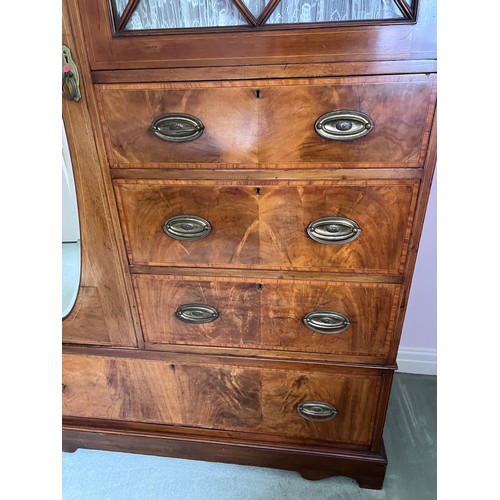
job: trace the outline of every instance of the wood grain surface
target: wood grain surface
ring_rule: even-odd
[[[397,274],[405,258],[405,244],[411,223],[418,186],[416,181],[360,181],[275,182],[215,182],[116,180],[115,184],[130,261],[134,265],[152,265],[239,268],[282,269]],[[327,216],[340,216],[355,220],[361,228],[361,235],[354,241],[338,245],[325,245],[312,240],[305,231],[311,221]],[[213,229],[205,239],[196,241],[178,241],[166,235],[162,228],[166,219],[181,214],[197,215],[209,221]]]
[[[421,147],[427,140],[429,114],[433,109],[435,99],[433,86],[435,82],[434,76],[416,75],[356,78],[308,82],[304,85],[293,85],[289,82],[262,88],[260,101],[259,128],[259,160],[263,163],[299,163],[320,162],[338,165],[346,164],[361,167],[385,167],[389,166],[412,167],[422,166]],[[314,129],[314,123],[322,114],[339,110],[346,110],[366,113],[373,121],[373,128],[366,136],[350,141],[328,140],[318,135]]]
[[[319,163],[347,167],[420,167],[423,161],[422,148],[428,138],[429,120],[435,101],[435,75],[396,75],[361,78],[313,79],[153,84],[96,85],[109,160],[112,167],[128,167],[159,168],[173,164],[176,168],[215,163],[217,168],[233,164],[241,168],[273,168],[285,162],[293,167]],[[352,141],[329,140],[319,136],[314,129],[315,121],[325,113],[338,110],[360,111],[369,115],[375,124],[368,135]],[[198,117],[206,127],[201,137],[186,143],[174,143],[162,140],[147,130],[153,120],[164,113],[185,113]]]
[[[299,26],[295,29],[279,26],[275,29],[245,28],[221,33],[219,29],[201,33],[191,29],[188,35],[175,33],[171,34],[164,30],[149,33],[145,36],[114,36],[108,0],[77,0],[88,43],[89,56],[93,70],[144,68],[179,68],[229,65],[236,66],[266,65],[280,63],[318,63],[344,61],[396,61],[418,59],[436,59],[435,0],[419,0],[419,5],[417,22],[383,22],[378,25],[364,26],[350,26],[303,28]]]
[[[289,355],[300,359],[305,352],[341,355],[376,357],[387,356],[399,295],[399,286],[393,285],[275,280],[262,280],[224,279],[213,277],[134,275],[134,281],[146,343],[197,345],[290,351]],[[313,331],[305,326],[303,319],[306,314],[316,310],[330,310],[339,312],[349,317],[350,325],[348,329],[338,334],[323,334]],[[174,315],[179,306],[190,303],[210,305],[218,311],[219,317],[213,322],[202,324],[190,324],[180,320]]]
[[[316,479],[336,474],[357,478],[361,486],[381,488],[387,463],[381,440],[396,357],[436,155],[434,113],[436,94],[435,0],[418,0],[418,22],[372,22],[353,25],[230,29],[120,35],[111,21],[109,0],[63,0],[65,43],[69,44],[81,70],[83,101],[63,103],[70,147],[80,166],[75,174],[84,239],[82,289],[72,314],[65,322],[64,341],[100,345],[63,347],[63,414],[67,449],[85,446],[286,468]],[[361,111],[373,118],[374,128],[365,137],[348,143],[322,139],[312,129],[320,114],[340,109]],[[200,139],[183,145],[163,142],[147,130],[155,116],[170,112],[196,115],[206,127]],[[345,245],[322,245],[308,238],[305,227],[313,220],[325,216],[349,217],[361,226],[361,236]],[[337,336],[322,336],[303,327],[301,316],[318,305],[348,314],[352,327]],[[161,228],[167,218],[184,213],[207,218],[213,227],[207,239],[189,242],[170,239]],[[176,325],[172,314],[183,301],[214,303],[221,315],[212,325]],[[338,417],[322,424],[306,421],[297,414],[295,405],[304,400],[322,400],[337,406]],[[141,306],[138,315],[130,274]],[[140,335],[139,315],[146,340]]]
[[[253,88],[206,88],[186,85],[183,89],[167,89],[148,86],[145,90],[139,90],[129,87],[104,89],[97,87],[108,153],[111,165],[147,165],[151,163],[166,164],[185,162],[230,163],[254,163],[258,162],[257,113],[258,102]],[[162,140],[148,130],[154,119],[166,113],[180,113],[192,115],[201,120],[205,128],[202,135],[198,139],[184,143],[175,143]]]
[[[372,439],[377,398],[381,388],[381,378],[379,372],[342,373],[342,369],[304,373],[293,368],[281,369],[268,363],[265,368],[256,369],[242,361],[229,366],[213,363],[208,359],[199,365],[194,358],[175,362],[132,358],[65,354],[63,358],[64,377],[63,412],[65,416],[158,423],[202,428],[251,431],[256,434],[272,434],[276,436],[368,445]],[[296,405],[303,401],[324,401],[334,405],[338,411],[337,417],[327,422],[309,422],[297,414]]]
[[[63,2],[63,42],[71,48],[73,57],[81,72],[81,87],[82,98],[79,102],[62,99],[62,111],[65,130],[67,135],[76,190],[81,241],[81,276],[77,298],[72,310],[62,323],[62,342],[124,346],[136,346],[141,335],[136,331],[140,326],[132,314],[129,301],[131,285],[126,266],[126,256],[121,235],[117,238],[119,223],[114,202],[112,198],[112,187],[105,162],[101,163],[91,116],[93,89],[83,47],[78,44],[78,25],[73,24],[66,2]]]
[[[92,71],[93,82],[97,84],[165,82],[188,81],[188,82],[214,80],[230,80],[273,78],[326,77],[338,76],[369,75],[436,73],[437,69],[437,61],[432,59],[415,60],[381,61],[341,61],[333,63],[272,64],[261,66],[226,66],[193,68],[171,68],[149,69],[145,72],[139,69],[108,70]]]

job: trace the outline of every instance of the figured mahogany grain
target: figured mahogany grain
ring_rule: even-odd
[[[427,140],[428,120],[435,101],[435,75],[395,75],[362,78],[262,80],[258,81],[104,85],[96,85],[101,111],[101,118],[106,139],[109,160],[112,167],[128,167],[159,168],[175,164],[176,168],[199,168],[198,164],[214,164],[215,169],[233,164],[243,168],[274,168],[284,163],[293,168],[319,164],[348,168],[401,167],[420,167],[423,161],[422,148]],[[325,113],[341,109],[364,112],[372,118],[374,126],[368,135],[352,141],[329,140],[319,136],[314,129],[315,121]],[[205,127],[202,137],[186,143],[174,143],[162,140],[147,130],[154,118],[165,113],[187,113],[201,119]]]
[[[433,94],[434,76],[404,75],[404,76],[326,80],[324,84],[293,85],[289,83],[268,88],[264,87],[261,92],[259,122],[259,160],[264,163],[300,163],[319,162],[335,164],[355,164],[359,167],[368,166],[374,167],[401,166],[415,167],[423,165],[421,150],[425,137],[428,115],[432,114],[435,98]],[[314,129],[315,120],[329,111],[346,110],[363,112],[373,120],[373,128],[366,136],[350,141],[328,140],[318,135]]]
[[[301,358],[304,352],[371,357],[387,356],[399,295],[399,286],[393,285],[279,280],[267,280],[222,279],[213,277],[135,275],[134,281],[142,322],[145,341],[149,343],[217,346],[291,351],[289,356]],[[303,319],[306,314],[316,310],[332,310],[345,314],[351,323],[348,329],[338,334],[320,334],[304,326]],[[174,315],[179,306],[191,303],[210,305],[219,312],[219,317],[213,322],[202,324],[190,324],[180,320]]]
[[[235,268],[278,269],[398,274],[401,264],[405,258],[405,247],[418,186],[417,181],[373,181],[261,182],[257,184],[243,181],[222,182],[114,180],[130,262],[135,265],[151,265]],[[338,245],[325,245],[312,240],[306,233],[307,226],[314,220],[325,216],[341,216],[355,220],[361,228],[361,235],[352,242]],[[206,238],[196,241],[178,241],[166,235],[162,228],[166,219],[179,214],[197,215],[209,221],[213,230]]]
[[[254,88],[244,88],[200,88],[196,85],[187,85],[180,89],[166,90],[160,86],[149,86],[147,90],[137,89],[131,86],[103,89],[98,87],[97,91],[107,143],[108,154],[111,165],[146,164],[153,162],[168,164],[179,162],[252,163],[258,162],[257,149],[257,101]],[[201,120],[205,128],[202,135],[195,140],[183,143],[176,143],[162,140],[148,130],[154,119],[166,113],[179,113],[192,115]]]
[[[166,424],[237,431],[254,432],[256,436],[263,434],[294,438],[300,437],[310,441],[342,442],[367,445],[371,444],[378,397],[381,388],[381,377],[378,371],[366,374],[366,370],[343,372],[341,368],[303,373],[291,366],[284,370],[270,363],[261,368],[249,366],[242,360],[227,366],[205,358],[203,363],[197,363],[195,358],[185,357],[184,361],[175,362],[151,359],[65,354],[63,358],[63,416],[82,417]],[[327,422],[309,422],[297,414],[296,407],[299,402],[311,400],[328,402],[336,406],[338,413],[336,418]]]
[[[65,27],[71,24],[76,36],[66,39],[80,67],[84,99],[79,103],[64,102],[66,108],[84,105],[85,113],[72,112],[68,140],[78,138],[91,154],[80,148],[82,165],[80,214],[97,251],[84,253],[84,284],[97,317],[85,313],[74,317],[74,338],[93,343],[104,339],[119,348],[65,347],[63,374],[64,390],[65,449],[84,447],[222,461],[298,470],[310,478],[339,474],[356,478],[361,486],[381,488],[387,463],[381,440],[395,359],[435,160],[435,134],[430,135],[435,92],[436,69],[435,0],[419,0],[417,24],[376,22],[363,26],[281,27],[238,30],[113,36],[109,0],[63,0]],[[272,281],[311,280],[311,299],[335,300],[314,290],[316,285],[338,278],[346,288],[359,281],[403,285],[397,318],[393,321],[389,356],[346,355],[340,364],[333,353],[310,353],[308,344],[294,360],[282,345],[271,360],[268,349],[142,343],[130,280],[124,273],[125,258],[110,179],[122,175],[153,181],[145,187],[114,183],[132,272],[178,276],[176,283],[199,280],[202,296],[225,296],[233,321],[255,340],[255,318],[238,318],[252,292],[246,287],[261,271],[266,280],[260,294],[270,290],[267,321],[273,316],[272,300],[299,300],[308,292],[291,284],[288,295]],[[175,96],[183,110],[210,111],[218,132],[204,131],[205,143],[197,152],[198,157],[156,150],[157,145],[137,146],[143,138],[133,124],[150,125],[144,110],[169,112],[169,96]],[[317,105],[336,105],[335,99],[363,111],[368,102],[376,119],[373,131],[360,141],[328,148],[303,127]],[[353,249],[313,250],[303,243],[305,221],[316,209],[335,208],[348,212],[359,204],[364,230]],[[166,245],[160,234],[166,206],[172,210],[201,207],[223,224],[210,235],[217,245],[198,248],[185,244]],[[329,431],[309,423],[296,424],[290,413],[297,397],[337,397],[338,408],[353,410],[346,421],[342,411]],[[127,112],[125,97],[132,91],[145,94]],[[371,320],[383,323],[388,310],[378,311],[370,300]],[[232,342],[246,340],[237,327],[227,334]],[[283,301],[278,310],[286,323],[292,317]],[[277,196],[269,196],[273,177],[279,178]],[[405,178],[414,182],[383,182],[378,176],[391,179]],[[196,182],[155,182],[154,177],[165,180],[189,179]],[[251,91],[262,90],[254,110]],[[293,344],[295,331],[288,329],[286,340]],[[108,90],[110,107],[103,100],[96,102]],[[300,234],[289,228],[302,223]],[[374,228],[370,242],[362,238]],[[341,291],[349,300],[357,294]],[[355,300],[367,303],[370,294]],[[253,189],[261,187],[257,202]],[[134,340],[131,322],[139,333]],[[152,319],[161,321],[158,309]]]

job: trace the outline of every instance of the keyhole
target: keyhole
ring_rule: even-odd
[[[261,189],[260,187],[256,187],[255,191],[257,196],[260,196],[261,194]]]
[[[256,92],[256,98],[259,99],[260,99],[261,95],[261,93],[260,89],[256,89],[255,94]]]
[[[257,286],[257,287],[259,291],[263,289],[263,285],[262,283],[258,283]]]

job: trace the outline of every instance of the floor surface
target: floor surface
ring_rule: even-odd
[[[436,498],[436,376],[396,373],[391,396],[384,435],[389,464],[383,490],[361,490],[355,481],[345,477],[335,477],[317,481],[307,481],[295,472],[253,467],[120,453],[86,450],[81,449],[74,453],[63,453],[63,500],[302,500],[306,499],[323,500],[338,499],[342,500],[367,499],[402,500],[432,500]]]

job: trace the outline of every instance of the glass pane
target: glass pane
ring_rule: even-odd
[[[404,17],[397,5],[393,0],[282,0],[278,5],[265,24],[306,23],[360,20],[389,19],[399,19]]]
[[[80,233],[76,195],[71,162],[65,131],[63,125],[63,130],[62,143],[63,147],[62,154],[62,317],[64,318],[71,312],[78,293],[80,279],[81,263]]]
[[[250,11],[256,19],[258,18],[266,6],[269,2],[269,0],[242,0],[245,5]]]
[[[231,0],[140,0],[125,29],[130,30],[142,30],[209,27],[232,26],[244,26],[249,24]],[[126,0],[114,0],[119,14],[121,14],[127,2]]]
[[[125,8],[129,1],[130,0],[114,0],[115,5],[118,16],[119,17],[122,15]]]

